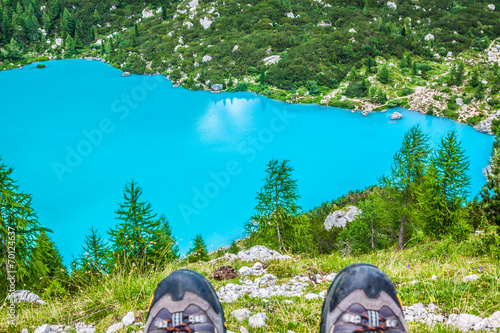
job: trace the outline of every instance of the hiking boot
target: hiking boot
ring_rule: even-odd
[[[330,286],[322,308],[320,333],[386,332],[393,333],[407,333],[408,329],[404,319],[401,302],[391,281],[386,274],[373,265],[362,263],[355,263],[341,270],[337,275]]]
[[[183,269],[174,272],[165,278],[158,284],[148,309],[148,314],[145,326],[145,333],[186,332],[211,333],[226,333],[225,321],[222,307],[214,290],[208,280],[198,273],[191,270]]]

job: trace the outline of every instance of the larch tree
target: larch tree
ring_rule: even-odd
[[[401,251],[404,245],[404,238],[405,224],[412,219],[412,212],[417,203],[417,194],[422,185],[429,156],[430,150],[428,138],[423,132],[420,125],[415,125],[406,132],[403,138],[402,147],[395,153],[391,175],[388,179],[387,185],[394,190],[392,195],[395,199],[400,207],[401,219],[399,230],[398,243],[398,247]]]

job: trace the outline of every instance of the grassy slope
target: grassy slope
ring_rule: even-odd
[[[466,254],[475,243],[467,242],[458,245],[450,241],[440,241],[426,244],[399,252],[381,251],[367,255],[343,257],[337,254],[315,257],[293,256],[294,261],[270,262],[267,271],[278,277],[278,284],[285,283],[294,276],[301,274],[305,276],[311,271],[325,273],[336,272],[349,264],[360,261],[375,264],[384,270],[394,282],[404,304],[409,305],[420,302],[424,304],[434,303],[440,306],[446,314],[453,313],[468,313],[486,317],[500,310],[500,268],[496,259],[487,256],[479,257],[470,257]],[[19,332],[23,327],[33,328],[44,323],[67,325],[79,321],[96,324],[97,332],[104,332],[110,325],[119,321],[126,312],[134,311],[139,321],[144,321],[148,302],[158,282],[172,271],[181,267],[193,269],[208,277],[216,290],[228,283],[236,283],[239,279],[221,282],[210,278],[212,271],[222,265],[229,264],[237,269],[249,263],[220,261],[215,264],[204,263],[188,264],[174,263],[162,269],[154,269],[144,273],[134,272],[112,276],[106,279],[98,286],[85,288],[73,298],[58,300],[48,300],[48,304],[44,306],[23,305],[18,311],[18,324],[15,329],[6,327],[6,309],[0,310],[0,332]],[[322,300],[307,300],[303,297],[293,297],[294,304],[283,304],[284,297],[271,297],[267,303],[258,298],[244,297],[233,303],[223,303],[229,331],[239,331],[240,325],[250,328],[252,332],[285,332],[290,329],[296,332],[316,332],[319,324]],[[261,329],[251,329],[247,322],[239,323],[229,314],[234,310],[243,307],[251,308],[252,314],[265,311],[268,315],[268,327]],[[432,328],[420,323],[409,323],[411,332],[448,332],[453,330],[447,326],[437,326]],[[306,287],[304,293],[312,292],[317,293],[328,288],[328,283]],[[481,274],[480,280],[463,284],[462,277],[475,273]],[[483,267],[482,272],[477,272],[478,265]],[[431,275],[437,275],[436,281],[431,279]],[[415,284],[409,283],[415,280],[421,281]]]

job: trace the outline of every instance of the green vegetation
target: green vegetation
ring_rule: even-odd
[[[489,114],[486,104],[500,100],[500,78],[498,66],[493,62],[478,62],[481,52],[498,42],[500,12],[489,10],[487,1],[440,1],[422,0],[417,4],[405,0],[392,9],[371,0],[346,3],[336,0],[314,1],[288,1],[267,0],[256,3],[248,1],[202,2],[194,7],[186,1],[163,2],[155,0],[137,3],[129,0],[99,2],[86,0],[77,3],[55,0],[27,0],[22,2],[6,1],[0,3],[0,70],[35,61],[89,56],[102,58],[117,68],[134,73],[162,73],[178,84],[190,89],[209,89],[211,84],[221,84],[226,91],[251,90],[276,99],[296,102],[319,103],[329,94],[334,95],[323,102],[329,105],[353,108],[367,102],[385,104],[390,98],[413,95],[415,86],[441,88],[446,84],[445,92],[452,86],[470,93],[479,103],[471,105],[470,99],[466,104],[483,115]],[[456,109],[448,107],[446,111],[432,114],[466,122],[466,117],[460,117]],[[336,102],[342,96],[346,96],[353,101]],[[385,108],[399,105],[393,102]]]
[[[213,270],[221,265],[230,264],[237,269],[246,264],[241,262],[206,262],[227,252],[234,253],[254,245],[266,245],[292,255],[294,262],[270,262],[267,271],[278,276],[278,283],[284,283],[297,274],[336,272],[352,262],[367,261],[383,267],[395,283],[404,303],[436,303],[447,313],[465,312],[485,316],[499,310],[500,298],[497,263],[500,258],[500,223],[498,219],[500,203],[498,176],[500,168],[497,139],[487,186],[473,202],[466,203],[469,183],[467,159],[453,131],[445,136],[435,151],[430,151],[427,137],[418,125],[411,128],[404,136],[400,150],[395,154],[391,174],[381,177],[379,183],[362,191],[354,191],[305,213],[295,204],[299,194],[290,161],[272,160],[268,163],[263,187],[256,197],[255,217],[246,226],[250,234],[244,240],[233,242],[227,251],[221,249],[209,255],[202,235],[197,235],[187,256],[179,259],[176,243],[167,220],[163,215],[158,218],[149,202],[141,200],[142,189],[134,180],[124,186],[123,199],[115,213],[119,223],[109,231],[109,241],[105,242],[95,228],[90,228],[81,254],[73,261],[70,272],[62,264],[62,258],[44,228],[40,227],[30,206],[31,196],[21,193],[11,177],[12,169],[1,163],[0,191],[3,231],[10,227],[22,232],[17,239],[18,251],[27,255],[18,262],[19,277],[27,288],[39,294],[49,304],[43,307],[26,304],[19,305],[16,329],[48,322],[66,324],[77,321],[95,322],[100,331],[109,326],[122,314],[132,309],[143,320],[147,303],[158,281],[171,271],[181,267],[196,269],[208,277]],[[309,332],[318,325],[321,302],[295,297],[293,305],[286,309],[278,306],[284,297],[272,297],[268,303],[246,296],[234,303],[225,304],[226,314],[240,306],[282,313],[270,319],[270,327],[274,330],[294,329],[298,332]],[[329,213],[352,205],[357,206],[362,213],[344,228],[325,230],[324,222]],[[464,276],[474,272],[471,268],[481,267],[481,281],[469,284],[460,281]],[[411,323],[410,327],[417,331],[438,332],[443,328]],[[0,310],[0,327],[7,327],[6,306]],[[305,292],[317,292],[326,289],[327,285],[310,285]],[[7,266],[8,252],[2,251],[2,267]],[[212,281],[217,289],[228,282]],[[229,328],[238,324],[228,315]],[[8,233],[3,232],[3,243],[8,242]],[[296,318],[303,318],[299,326]]]

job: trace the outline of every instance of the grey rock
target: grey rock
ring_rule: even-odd
[[[123,72],[121,76],[124,77],[125,77],[132,75],[128,72]]]
[[[134,322],[135,321],[135,317],[133,312],[129,312],[123,317],[122,322],[125,325],[123,326],[128,326]]]
[[[497,311],[491,315],[488,319],[488,327],[491,328],[500,328],[500,311]]]
[[[35,329],[34,333],[50,333],[51,330],[50,325],[47,324],[43,324],[45,325],[40,326]]]
[[[369,114],[369,112],[365,110],[363,110],[362,113],[363,116],[368,116]]]
[[[223,89],[223,85],[221,84],[212,84],[211,86],[211,90],[214,91],[221,91]]]
[[[479,275],[475,274],[471,275],[469,275],[464,277],[462,280],[462,282],[466,282],[478,280],[480,277]]]
[[[403,118],[403,116],[398,112],[393,112],[391,115],[391,120],[398,120]]]
[[[468,331],[475,328],[477,324],[478,328],[480,324],[482,325],[483,323],[480,323],[484,320],[482,318],[474,315],[468,314],[459,314],[461,315],[454,314],[450,314],[447,323],[449,325],[459,329],[463,331]]]
[[[348,206],[341,209],[333,212],[328,215],[324,222],[325,230],[329,230],[333,227],[339,227],[344,228],[348,222],[352,222],[358,215],[363,214],[361,210],[354,206]]]
[[[29,333],[28,330],[29,329],[23,328],[21,331],[21,333]]]
[[[262,327],[266,325],[265,320],[267,319],[267,315],[264,313],[258,313],[250,317],[248,322],[251,327],[257,328]]]
[[[106,333],[114,333],[118,331],[119,330],[124,327],[124,324],[120,322],[121,323],[117,323],[110,326],[106,331]]]
[[[41,300],[39,296],[28,290],[17,290],[7,296],[7,300],[8,298],[9,300],[13,298],[15,303],[25,302],[41,304],[42,305],[47,303],[42,300]]]
[[[240,333],[249,333],[249,331],[243,326],[241,326],[240,329]]]
[[[231,314],[238,322],[241,322],[250,316],[251,313],[249,309],[245,308],[241,308],[241,309],[234,310]]]
[[[305,297],[307,300],[318,299],[319,297],[319,295],[314,293],[309,293],[305,295]]]

